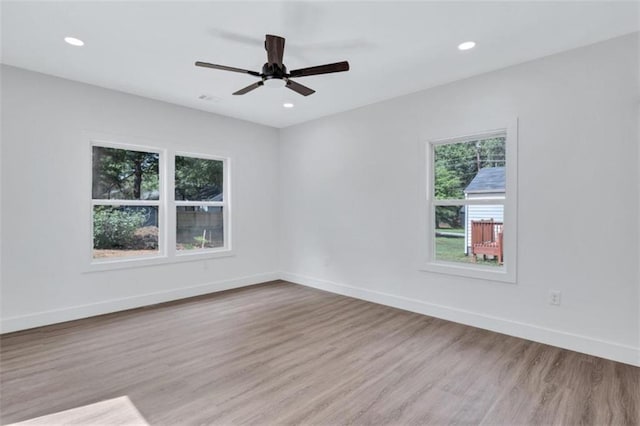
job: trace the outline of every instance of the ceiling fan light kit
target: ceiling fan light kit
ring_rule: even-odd
[[[233,93],[233,95],[243,95],[262,86],[271,87],[285,87],[303,96],[308,96],[316,92],[312,89],[290,79],[294,78],[348,71],[350,66],[347,61],[299,69],[288,72],[286,67],[283,62],[285,38],[273,35],[265,35],[265,49],[267,52],[267,63],[264,64],[260,73],[238,68],[202,62],[195,62],[196,66],[221,70],[248,74],[261,79],[261,80]]]

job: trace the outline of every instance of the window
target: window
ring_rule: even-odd
[[[515,151],[515,142],[511,143],[506,129],[467,137],[431,141],[427,143],[427,148],[428,250],[427,270],[468,276],[506,281],[515,281],[515,162],[511,150]]]
[[[92,266],[140,265],[212,257],[231,254],[230,249],[228,159],[192,154],[179,154],[139,146],[94,142],[91,147],[92,155],[92,200],[91,204],[92,232]]]
[[[160,230],[161,202],[160,155],[158,151],[147,151],[101,146],[92,146],[93,175],[92,180],[92,202],[93,258],[105,260],[126,257],[144,257],[161,254],[162,240]]]
[[[226,210],[224,188],[224,161],[219,159],[211,159],[186,156],[175,156],[175,197],[176,219],[176,248],[179,252],[220,248],[225,246],[225,234],[224,229]]]

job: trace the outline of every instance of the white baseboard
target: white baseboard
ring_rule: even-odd
[[[447,320],[525,339],[633,365],[640,366],[640,348],[539,326],[431,303],[419,300],[314,278],[294,273],[282,272],[279,278],[293,283],[397,308]]]
[[[405,310],[505,334],[609,359],[633,365],[640,366],[640,348],[590,337],[506,319],[390,294],[287,272],[273,272],[254,275],[165,291],[54,310],[47,311],[21,316],[6,318],[0,321],[0,333],[5,333],[131,309],[216,292],[282,279],[294,283]]]
[[[272,281],[280,279],[280,273],[272,272],[231,279],[164,291],[151,293],[101,302],[47,311],[21,316],[5,318],[0,321],[0,333],[5,333],[74,320],[135,308],[211,293]]]

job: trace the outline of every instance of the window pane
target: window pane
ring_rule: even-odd
[[[118,257],[158,254],[158,206],[94,206],[93,213],[93,259],[99,259]]]
[[[187,250],[210,249],[224,246],[223,207],[215,206],[177,206],[176,250]]]
[[[93,199],[142,200],[159,200],[159,154],[155,153],[94,146],[92,154],[93,160],[92,195]]]
[[[465,206],[435,206],[435,260],[440,261],[466,263],[473,263],[501,267],[504,261],[503,238],[504,205],[469,205]]]
[[[434,194],[436,199],[458,199],[499,196],[504,198],[505,188],[505,168],[506,164],[505,151],[505,137],[496,137],[488,139],[466,142],[437,145],[434,145]]]
[[[194,158],[190,157],[175,156],[175,200],[202,201],[223,201],[223,161]]]

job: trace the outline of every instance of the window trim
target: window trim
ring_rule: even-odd
[[[130,138],[117,137],[89,136],[88,153],[88,187],[89,201],[88,205],[89,231],[87,240],[88,252],[88,261],[84,272],[95,272],[205,260],[235,256],[232,243],[232,233],[231,156],[205,154],[172,150],[160,147],[147,142],[139,143],[119,142]],[[223,161],[223,202],[192,202],[197,205],[224,204],[223,213],[224,247],[201,250],[196,250],[192,253],[179,253],[176,247],[175,156],[186,156]],[[158,206],[159,248],[158,253],[154,255],[132,256],[102,260],[93,258],[93,205],[110,205],[149,205]],[[159,200],[99,200],[93,199],[92,189],[93,173],[93,146],[159,153]]]
[[[422,144],[424,151],[424,205],[426,205],[426,222],[424,228],[426,232],[423,256],[419,270],[424,271],[466,277],[476,279],[509,283],[516,283],[517,275],[517,200],[518,189],[517,174],[518,119],[513,119],[504,126],[496,127],[492,130],[465,133],[461,136],[438,138],[425,138]],[[467,199],[455,200],[435,200],[434,193],[435,170],[434,163],[434,147],[438,145],[458,143],[490,138],[504,135],[506,151],[506,189],[505,198],[501,200],[471,200]],[[455,262],[439,261],[435,260],[435,205],[481,205],[483,204],[502,204],[504,208],[504,223],[508,225],[509,231],[504,236],[504,252],[507,259],[500,270],[480,265],[464,264]]]

